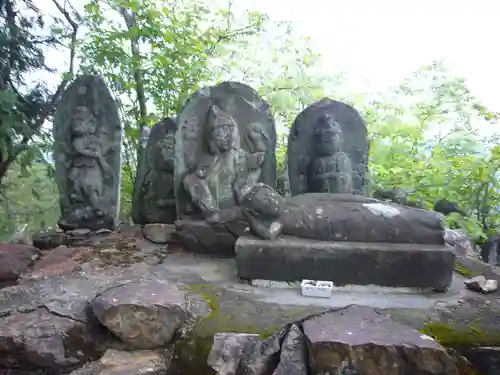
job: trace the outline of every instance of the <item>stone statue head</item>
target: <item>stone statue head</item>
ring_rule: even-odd
[[[72,133],[78,136],[82,136],[95,133],[97,129],[95,118],[91,111],[89,107],[85,106],[78,106],[75,110],[72,120]]]
[[[313,133],[314,148],[319,154],[328,156],[333,155],[341,150],[342,142],[342,131],[340,125],[335,121],[331,115],[327,114],[320,117],[314,126]]]
[[[239,134],[238,127],[234,119],[215,105],[212,105],[209,112],[208,127],[210,132],[209,137],[209,144],[210,152],[215,154],[230,151],[230,150],[239,148]]]
[[[175,141],[174,137],[173,132],[168,132],[163,139],[156,144],[150,160],[151,165],[154,165],[156,169],[159,169],[167,171],[173,171],[174,160],[175,156]]]
[[[283,197],[271,187],[262,183],[258,183],[247,187],[241,202],[241,207],[253,216],[262,218],[275,219],[279,218],[283,213],[285,205],[285,201]]]

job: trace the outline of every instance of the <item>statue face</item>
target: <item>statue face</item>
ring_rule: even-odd
[[[339,125],[329,116],[326,116],[319,119],[315,127],[314,132],[314,146],[317,151],[321,154],[328,155],[332,155],[341,150],[342,141],[341,130]]]
[[[212,130],[212,136],[214,144],[221,152],[226,152],[237,147],[237,131],[233,125],[223,125],[217,127]]]
[[[95,119],[89,108],[85,106],[78,106],[75,110],[73,117],[72,128],[74,134],[79,135],[93,134],[96,130],[96,124]]]

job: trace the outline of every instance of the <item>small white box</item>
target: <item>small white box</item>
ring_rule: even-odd
[[[305,296],[325,298],[330,298],[332,294],[333,286],[333,282],[329,281],[305,280],[301,281],[301,287],[302,295]]]

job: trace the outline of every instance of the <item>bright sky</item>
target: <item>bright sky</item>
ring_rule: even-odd
[[[349,85],[355,91],[379,90],[397,83],[416,69],[435,60],[442,60],[456,74],[465,78],[473,92],[492,110],[500,111],[500,53],[498,49],[498,38],[500,34],[500,0],[320,0],[232,0],[237,8],[249,8],[266,12],[277,18],[289,20],[294,23],[299,34],[312,36],[313,49],[323,55],[326,65],[338,72],[338,67],[348,73]]]

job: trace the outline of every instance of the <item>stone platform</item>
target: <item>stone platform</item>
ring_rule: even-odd
[[[306,279],[332,281],[336,285],[341,286],[350,284],[431,289],[442,292],[448,288],[452,280],[455,260],[455,255],[448,247],[436,245],[374,243],[326,242],[284,237],[274,241],[261,240],[254,237],[244,236],[237,239],[235,250],[238,277],[251,280],[269,280],[294,282]]]

